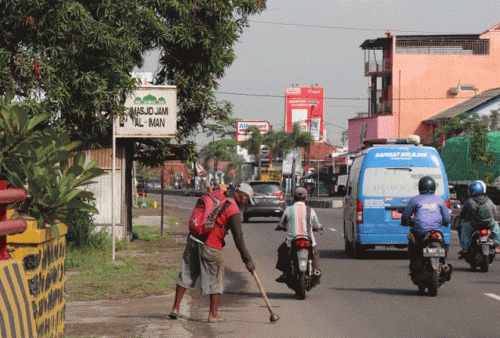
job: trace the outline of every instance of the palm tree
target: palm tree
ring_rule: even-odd
[[[224,168],[225,177],[230,178],[234,177],[234,183],[237,184],[243,181],[242,177],[242,170],[241,170],[244,163],[242,156],[235,154],[231,154],[230,159],[228,165]]]
[[[252,125],[247,128],[246,132],[250,135],[250,138],[244,141],[240,144],[243,148],[247,149],[248,153],[255,156],[258,164],[258,171],[257,180],[261,180],[261,148],[264,142],[264,138],[260,131],[260,129],[254,125]]]
[[[312,135],[308,132],[303,132],[299,124],[300,123],[293,123],[292,130],[289,134],[289,144],[291,144],[291,149],[288,150],[293,149],[294,153],[293,152],[292,171],[292,196],[295,191],[295,182],[296,174],[295,170],[296,162],[296,155],[295,150],[298,148],[307,148],[314,143],[314,139]]]
[[[293,146],[290,141],[289,134],[283,130],[279,131],[269,130],[264,136],[264,144],[269,148],[270,154],[270,169],[272,169],[273,162],[275,157],[279,155],[283,156],[287,151],[291,150]]]
[[[204,160],[204,164],[206,168],[208,168],[208,164],[211,159],[213,160],[213,169],[214,177],[216,177],[217,170],[219,161],[227,161],[231,159],[231,154],[236,153],[236,141],[233,139],[220,139],[222,140],[213,141],[204,146],[201,151]]]

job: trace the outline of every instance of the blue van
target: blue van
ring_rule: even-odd
[[[413,196],[418,195],[418,180],[424,176],[432,176],[436,182],[436,190],[435,194],[442,197],[450,209],[449,190],[446,172],[440,157],[436,149],[416,144],[382,144],[372,146],[354,155],[349,174],[344,202],[344,212],[343,216],[345,249],[346,253],[358,258],[366,249],[373,249],[378,246],[403,248],[407,247],[407,238],[408,228],[401,225],[401,211]],[[447,246],[450,241],[450,226],[441,228]]]

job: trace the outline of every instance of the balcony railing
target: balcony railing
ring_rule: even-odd
[[[456,55],[485,55],[489,54],[489,40],[485,39],[475,40],[469,40],[465,39],[461,40],[441,38],[442,39],[409,39],[401,38],[396,41],[396,54],[433,54]]]
[[[392,104],[389,102],[380,102],[380,99],[377,99],[377,105],[376,110],[374,110],[372,104],[372,100],[368,98],[368,108],[369,116],[380,115],[391,114],[392,112]]]
[[[392,60],[390,59],[385,59],[380,62],[372,61],[371,60],[366,62],[365,65],[365,74],[382,73],[386,72],[390,72],[392,69]]]

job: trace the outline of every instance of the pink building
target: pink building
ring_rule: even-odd
[[[371,78],[369,90],[368,118],[363,118],[364,122],[354,119],[349,120],[349,152],[358,149],[361,144],[359,137],[363,133],[369,136],[402,138],[412,134],[419,134],[424,141],[432,130],[432,123],[422,121],[446,109],[456,105],[486,90],[500,87],[500,23],[490,29],[480,34],[454,35],[393,35],[388,31],[386,37],[364,41],[360,47],[365,51],[365,76]],[[392,129],[393,135],[387,135]],[[364,131],[363,127],[369,129]]]

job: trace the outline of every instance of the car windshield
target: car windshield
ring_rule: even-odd
[[[254,193],[259,194],[271,194],[282,191],[281,190],[278,184],[257,183],[259,184],[251,184],[252,187],[254,191]]]
[[[419,194],[418,187],[419,179],[425,176],[431,176],[436,182],[436,195],[443,195],[445,194],[443,177],[440,168],[434,167],[372,167],[365,170],[362,192],[363,196],[380,197],[412,197]]]

